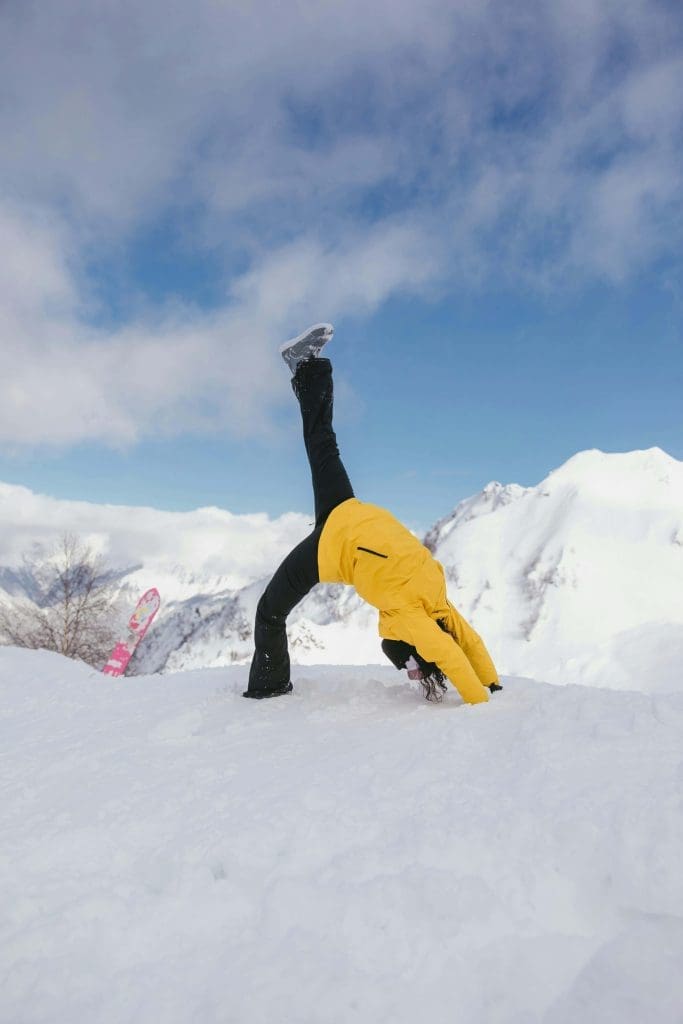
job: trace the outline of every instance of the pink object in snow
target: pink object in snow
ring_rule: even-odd
[[[128,632],[126,638],[117,643],[103,669],[103,673],[113,676],[122,676],[136,648],[145,635],[160,606],[160,596],[157,588],[150,588],[140,599],[133,614],[128,622]]]

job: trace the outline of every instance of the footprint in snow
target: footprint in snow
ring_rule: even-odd
[[[203,722],[203,716],[199,710],[192,710],[164,720],[156,725],[149,733],[150,739],[163,743],[180,744],[190,741],[200,733]]]

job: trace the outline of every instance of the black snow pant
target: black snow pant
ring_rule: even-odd
[[[333,387],[331,362],[324,358],[314,358],[299,365],[292,381],[293,389],[298,399],[302,416],[304,441],[312,475],[315,513],[315,529],[287,555],[269,583],[257,606],[254,634],[255,650],[250,669],[247,696],[265,696],[288,689],[290,681],[290,666],[286,630],[286,619],[291,611],[319,580],[318,563],[318,544],[325,523],[331,511],[341,503],[354,495],[348,476],[340,457],[333,425]]]

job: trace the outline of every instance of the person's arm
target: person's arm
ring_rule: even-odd
[[[474,704],[489,701],[489,691],[481,682],[467,657],[452,636],[443,630],[424,610],[421,606],[412,606],[391,611],[382,611],[380,615],[380,631],[382,635],[402,640],[414,646],[422,658],[437,665],[458,691],[466,703]]]
[[[490,655],[481,637],[451,603],[447,601],[446,614],[439,621],[450,635],[455,639],[475,671],[481,683],[492,690],[501,688],[498,673]]]

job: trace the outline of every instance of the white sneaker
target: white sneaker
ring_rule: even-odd
[[[334,331],[333,325],[327,323],[320,323],[312,326],[296,337],[284,343],[279,350],[293,376],[299,364],[307,359],[317,357],[325,346],[332,338]]]

